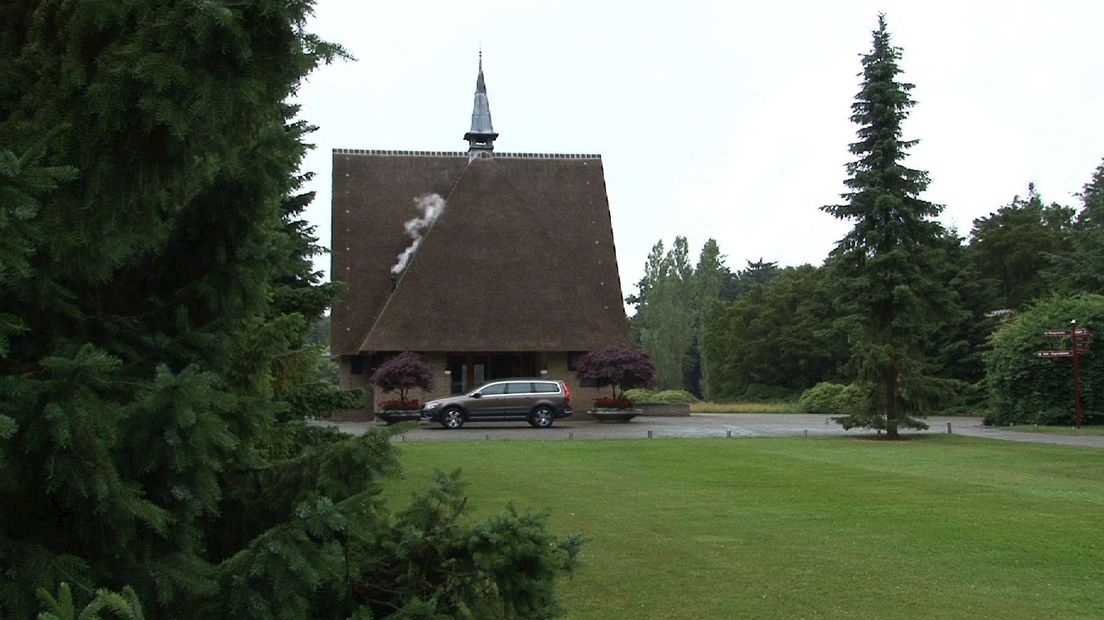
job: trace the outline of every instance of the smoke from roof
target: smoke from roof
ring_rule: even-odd
[[[439,194],[433,193],[419,196],[414,198],[415,208],[423,214],[404,223],[405,233],[412,238],[412,242],[397,258],[397,262],[391,269],[391,274],[397,276],[405,269],[410,259],[416,251],[422,240],[424,232],[428,230],[443,211],[446,205],[445,201]]]

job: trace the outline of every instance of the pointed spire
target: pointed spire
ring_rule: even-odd
[[[489,157],[493,151],[493,142],[498,136],[493,129],[482,66],[482,53],[480,49],[479,58],[479,68],[474,99],[474,104],[472,116],[471,129],[463,138],[469,142],[469,154],[473,156]]]

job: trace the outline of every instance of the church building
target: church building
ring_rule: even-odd
[[[594,154],[501,153],[496,150],[481,58],[466,152],[339,149],[333,150],[332,279],[346,285],[332,312],[331,350],[339,361],[342,386],[365,387],[373,369],[390,356],[403,351],[418,352],[432,368],[438,387],[422,399],[464,392],[488,380],[510,377],[543,377],[566,380],[572,390],[576,409],[585,411],[596,390],[578,385],[573,364],[588,350],[629,341],[601,156]],[[374,394],[373,407],[384,395]]]

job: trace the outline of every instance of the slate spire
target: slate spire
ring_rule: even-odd
[[[474,104],[472,116],[471,129],[463,138],[469,142],[469,155],[479,157],[490,157],[493,151],[493,142],[498,136],[493,129],[482,66],[482,54],[480,50],[479,59],[479,68],[474,99]]]

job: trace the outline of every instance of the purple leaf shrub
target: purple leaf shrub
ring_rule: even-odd
[[[399,395],[399,401],[406,402],[407,392],[413,388],[419,388],[423,390],[432,390],[436,383],[429,367],[417,354],[407,351],[400,354],[380,364],[369,379],[370,383],[385,391],[397,391]]]
[[[628,345],[620,344],[591,351],[580,359],[576,369],[576,374],[580,380],[593,381],[598,387],[611,386],[614,399],[621,399],[625,390],[650,385],[656,372],[655,366],[649,354],[642,350]]]

